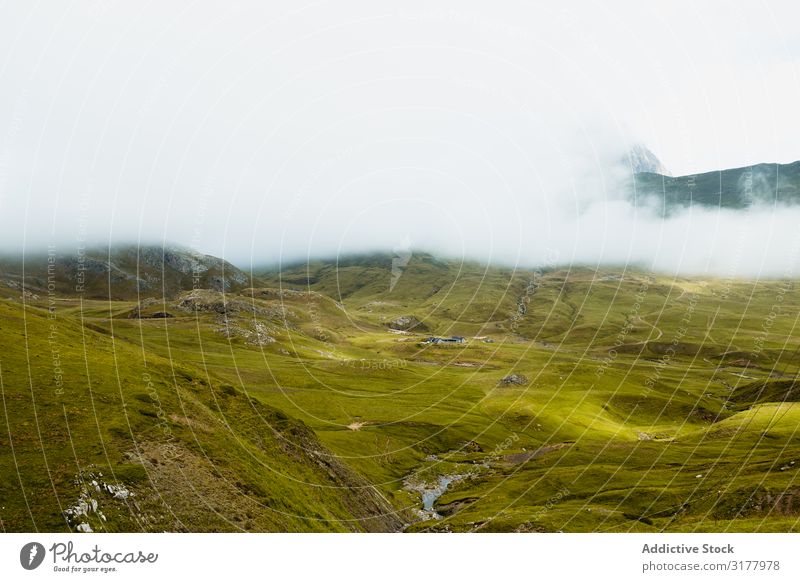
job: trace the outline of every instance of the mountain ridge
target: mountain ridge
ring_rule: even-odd
[[[67,296],[81,295],[88,298],[122,299],[156,297],[171,297],[180,292],[195,288],[208,288],[221,291],[233,291],[252,286],[254,282],[248,274],[224,259],[202,253],[177,245],[137,245],[125,243],[108,247],[92,247],[65,253],[53,249],[19,256],[0,256],[0,282],[8,287],[23,288],[29,293],[40,294],[52,292]]]
[[[634,203],[659,201],[665,214],[695,205],[706,207],[715,207],[739,210],[762,204],[800,205],[800,160],[786,164],[772,163],[762,163],[727,169],[673,177],[655,173],[645,172],[635,173],[627,186],[629,199]]]

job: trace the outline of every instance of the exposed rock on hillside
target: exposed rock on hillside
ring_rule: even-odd
[[[211,312],[219,314],[234,314],[244,311],[252,311],[254,307],[235,297],[229,297],[222,293],[211,289],[195,289],[180,296],[177,303],[178,308],[191,312]]]
[[[511,374],[501,379],[500,382],[505,385],[524,385],[528,383],[528,379],[526,376],[517,374]]]
[[[177,247],[145,246],[128,246],[110,248],[94,248],[50,254],[30,255],[25,257],[24,268],[22,259],[0,259],[0,270],[6,279],[22,284],[31,291],[40,292],[48,289],[64,296],[81,295],[88,298],[119,299],[131,299],[143,296],[173,297],[179,292],[195,288],[209,288],[227,292],[236,291],[251,282],[248,275],[224,260]]]
[[[413,315],[403,315],[385,324],[391,329],[403,331],[428,331],[428,327],[421,321]]]
[[[217,332],[230,339],[241,338],[249,345],[262,346],[277,342],[273,334],[277,331],[264,323],[253,319],[246,324],[234,323],[230,321],[226,322],[224,326],[217,328]]]

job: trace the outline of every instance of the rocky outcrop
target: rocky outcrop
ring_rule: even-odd
[[[263,346],[273,343],[277,341],[273,335],[277,330],[260,321],[254,320],[245,323],[236,323],[229,321],[215,331],[230,339],[243,339],[248,345]]]
[[[211,288],[218,291],[235,292],[251,283],[249,275],[224,260],[177,247],[121,245],[110,248],[90,248],[54,254],[41,254],[26,256],[23,264],[22,258],[0,258],[0,269],[7,280],[24,281],[25,287],[37,292],[49,290],[65,296],[81,295],[88,298],[117,299],[138,299],[143,296],[173,297],[182,291],[198,288]]]
[[[502,378],[500,381],[501,384],[506,385],[525,385],[528,383],[528,379],[526,376],[518,374],[512,374]]]
[[[429,331],[428,327],[419,319],[412,315],[403,315],[385,324],[391,329],[401,331],[415,331],[422,332]]]
[[[241,300],[234,297],[228,297],[224,294],[218,291],[209,289],[197,289],[184,293],[178,298],[177,307],[182,310],[190,312],[210,312],[222,315],[236,314],[243,311],[252,311],[253,307]]]

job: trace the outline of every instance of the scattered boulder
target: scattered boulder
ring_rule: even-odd
[[[263,346],[277,342],[273,334],[275,329],[257,320],[250,321],[248,326],[246,324],[240,325],[231,321],[226,321],[224,325],[215,330],[228,339],[243,339],[248,345],[259,346]]]
[[[94,519],[96,523],[104,522],[108,519],[100,506],[101,502],[108,503],[110,499],[125,502],[136,495],[124,485],[104,482],[102,473],[89,472],[85,474],[80,474],[76,477],[75,484],[79,486],[80,493],[77,501],[64,510],[63,514],[68,524],[79,532],[91,533],[93,529],[89,522]]]
[[[145,312],[151,307],[159,303],[158,299],[150,297],[143,300],[134,308],[129,312],[127,317],[131,319],[138,319],[142,318],[149,317]]]
[[[461,446],[461,451],[469,453],[478,453],[483,452],[483,448],[476,442],[471,440],[469,441],[465,441]]]
[[[160,311],[152,314],[151,318],[170,318],[174,317],[171,313],[162,311]]]
[[[391,321],[386,324],[390,329],[402,331],[428,331],[428,327],[419,319],[412,315],[403,315]]]
[[[501,379],[500,382],[505,385],[524,385],[528,383],[528,379],[526,376],[518,374],[511,374]]]

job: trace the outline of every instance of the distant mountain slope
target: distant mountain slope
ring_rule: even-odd
[[[384,325],[399,317],[413,317],[421,322],[424,328],[441,333],[476,333],[485,327],[508,321],[518,310],[517,304],[533,276],[532,270],[483,265],[477,262],[439,259],[421,251],[402,258],[386,254],[351,256],[328,261],[315,261],[274,270],[269,269],[258,272],[258,277],[271,287],[310,290],[325,294],[344,304],[351,313]]]
[[[104,249],[88,249],[83,253],[55,253],[51,256],[45,253],[25,257],[24,262],[21,257],[6,258],[0,257],[0,285],[22,288],[24,272],[24,286],[27,291],[36,294],[45,293],[49,284],[57,294],[69,296],[82,295],[87,298],[131,299],[138,297],[170,297],[182,291],[201,288],[231,291],[251,286],[250,276],[224,260],[175,246],[145,246],[125,245]]]
[[[635,173],[629,192],[630,198],[641,203],[651,203],[657,200],[667,214],[676,209],[694,205],[738,209],[746,208],[755,204],[778,204],[789,205],[800,204],[800,161],[788,164],[759,164],[745,167],[678,177],[665,176],[657,173]]]
[[[389,254],[378,253],[338,257],[330,260],[316,260],[305,263],[290,265],[279,270],[267,269],[258,274],[273,287],[280,286],[297,289],[310,289],[340,300],[362,297],[371,299],[390,295],[397,300],[422,300],[437,292],[445,285],[452,282],[452,274],[459,268],[457,263],[438,259],[426,253],[418,252],[410,256],[400,264]],[[474,271],[475,265],[467,265],[466,271]]]

